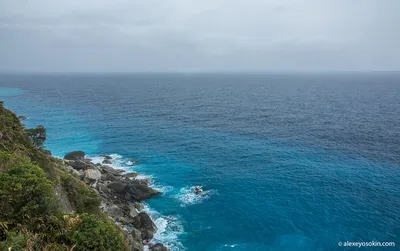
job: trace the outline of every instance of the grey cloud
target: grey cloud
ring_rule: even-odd
[[[31,1],[1,0],[0,5],[0,71],[195,71],[272,71],[365,70],[400,70],[400,33],[397,26],[400,22],[400,18],[397,14],[400,7],[400,2],[396,0],[381,1],[377,0],[246,0],[205,0],[201,1],[189,0],[89,0],[85,1],[73,0],[41,0]]]

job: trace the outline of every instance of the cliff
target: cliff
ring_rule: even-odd
[[[149,250],[158,251],[164,251],[169,249],[159,243],[152,245],[150,241],[157,229],[150,216],[142,211],[143,207],[139,202],[160,193],[148,187],[145,181],[135,179],[136,174],[132,173],[128,174],[105,165],[92,163],[90,159],[85,159],[84,152],[74,152],[66,155],[63,160],[52,157],[50,152],[44,149],[43,144],[46,139],[46,129],[41,126],[31,129],[26,129],[15,114],[4,107],[0,100],[0,250],[125,250],[140,251],[144,249],[144,245],[149,245]]]

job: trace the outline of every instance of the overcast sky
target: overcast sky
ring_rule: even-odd
[[[0,0],[0,71],[37,72],[123,72],[168,71],[196,72],[201,71],[297,71],[358,70],[400,70],[400,0]]]

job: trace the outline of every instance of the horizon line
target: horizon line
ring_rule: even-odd
[[[316,71],[312,70],[308,71],[299,71],[292,70],[288,71],[64,71],[0,71],[0,75],[60,75],[83,74],[81,75],[94,74],[110,74],[108,75],[117,74],[123,74],[127,75],[132,74],[178,74],[187,75],[191,74],[196,75],[209,74],[232,75],[239,75],[252,74],[256,75],[279,74],[323,74],[346,73],[400,73],[400,70],[332,70]]]

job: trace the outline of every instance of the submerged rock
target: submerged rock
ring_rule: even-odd
[[[69,160],[83,160],[85,156],[85,153],[82,151],[75,151],[67,153],[64,157],[64,159]]]
[[[157,230],[157,228],[155,224],[152,220],[150,216],[147,213],[143,212],[142,212],[137,215],[137,216],[133,218],[132,223],[133,226],[140,231],[142,235],[142,239],[148,240],[152,239]]]

